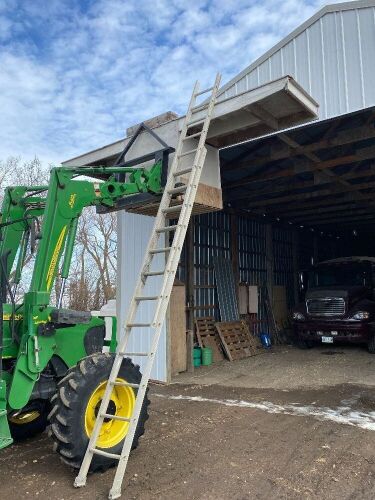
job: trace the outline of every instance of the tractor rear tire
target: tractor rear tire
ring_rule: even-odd
[[[48,401],[40,400],[39,404],[29,411],[25,410],[17,415],[8,417],[9,428],[12,436],[15,441],[20,441],[34,436],[43,432],[46,428],[48,424],[48,420],[47,417],[50,409]]]
[[[51,399],[52,410],[48,417],[51,423],[50,434],[54,441],[54,448],[60,455],[63,462],[76,469],[80,467],[85,454],[108,378],[113,364],[114,354],[106,353],[96,353],[82,359],[77,365],[69,369],[65,377],[59,382],[57,392]],[[128,428],[128,423],[120,420],[106,419],[103,425],[103,431],[99,436],[96,447],[110,453],[120,454]],[[137,390],[129,387],[117,386],[113,391],[107,412],[129,418],[134,408]],[[141,380],[141,374],[138,365],[134,365],[130,359],[124,358],[118,377],[121,381],[138,384]],[[149,401],[146,393],[132,446],[132,450],[137,447],[139,439],[144,433],[145,422],[148,418],[148,409]],[[103,471],[117,464],[117,460],[95,455],[91,461],[90,471]]]

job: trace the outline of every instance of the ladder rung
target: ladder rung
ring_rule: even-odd
[[[162,208],[163,213],[172,213],[178,211],[182,209],[184,205],[182,204],[178,205],[176,205],[163,209]]]
[[[121,455],[116,454],[103,451],[96,448],[91,448],[90,452],[91,451],[94,454],[104,456],[104,457],[113,459],[120,460],[121,456]]]
[[[149,301],[158,300],[159,298],[159,296],[136,296],[133,298],[137,301]]]
[[[149,277],[147,276],[157,276],[164,275],[165,271],[163,270],[161,271],[151,271],[145,272],[144,271],[143,276]]]
[[[126,387],[134,388],[138,389],[140,386],[140,384],[139,384],[124,382],[115,381],[115,382],[110,383],[115,386]]]
[[[119,353],[123,356],[141,356],[145,357],[149,356],[149,353],[147,352],[128,352],[124,353]]]
[[[126,325],[126,328],[145,327],[150,327],[153,325],[150,323],[130,323]]]
[[[171,250],[173,248],[171,247],[165,247],[163,248],[153,249],[148,253],[152,254],[165,253]],[[145,274],[146,276],[146,273]]]
[[[184,169],[182,169],[178,171],[174,172],[174,175],[175,177],[186,174],[186,173],[190,173],[192,171],[193,167],[193,166],[189,167],[188,167]]]
[[[177,229],[178,225],[170,225],[172,226],[168,226],[160,228],[155,231],[158,233],[169,232],[173,231]]]
[[[207,93],[215,88],[214,87],[214,86],[211,87],[204,90],[200,91],[199,92],[194,94],[196,97],[205,93]]]
[[[186,190],[188,186],[187,185],[183,185],[181,186],[180,186],[173,188],[169,190],[168,189],[168,194],[173,194],[171,195],[177,194],[184,193]]]
[[[189,150],[180,154],[179,155],[180,158],[186,156],[191,155],[189,154],[197,153],[195,152],[199,149],[196,148],[195,149]]]
[[[202,131],[200,131],[193,134],[189,135],[187,135],[185,136],[183,140],[191,139],[199,136],[202,134]]]
[[[101,416],[108,419],[122,421],[129,422],[132,420],[130,419],[129,418],[115,415],[113,415],[106,413],[102,413]]]

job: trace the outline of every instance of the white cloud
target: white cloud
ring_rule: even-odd
[[[184,0],[97,0],[90,3],[71,0],[35,0],[31,2],[0,0],[0,69],[0,159],[12,155],[21,155],[27,159],[37,156],[46,161],[58,162],[122,137],[127,126],[167,110],[183,113],[195,79],[201,80],[203,85],[209,84],[218,69],[222,72],[225,82],[317,10],[321,1],[279,0],[267,0],[255,3],[250,0],[197,0],[191,3]]]

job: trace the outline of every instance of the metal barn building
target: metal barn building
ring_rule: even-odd
[[[221,131],[207,140],[213,158],[219,157],[219,178],[207,183],[221,187],[222,205],[214,203],[215,211],[206,210],[192,218],[178,277],[184,288],[186,299],[186,328],[193,328],[195,318],[206,316],[220,317],[213,260],[219,256],[231,261],[236,284],[243,283],[252,286],[266,286],[272,299],[274,287],[284,287],[288,309],[298,300],[298,271],[313,261],[352,254],[375,255],[375,248],[367,235],[375,220],[374,202],[375,114],[374,56],[375,52],[375,0],[364,0],[332,5],[325,7],[229,82],[222,87],[217,106],[231,108],[224,117],[216,116]],[[123,320],[133,289],[154,219],[139,213],[121,212],[119,216],[118,247],[118,291],[117,302],[119,321]],[[170,381],[172,374],[172,326],[167,319],[153,373],[154,380]],[[127,138],[63,163],[77,165],[100,164],[109,165],[124,146]],[[171,127],[178,127],[178,118],[168,116],[167,124],[157,122],[156,130],[168,130],[164,138],[171,137]],[[132,347],[134,351],[143,351],[147,336],[145,331]],[[262,319],[264,305],[260,296],[259,318]]]

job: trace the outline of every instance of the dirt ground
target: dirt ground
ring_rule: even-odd
[[[124,483],[124,498],[131,499],[306,499],[375,499],[375,391],[371,384],[332,383],[326,374],[324,385],[311,381],[310,386],[290,387],[282,390],[270,388],[269,367],[264,372],[264,387],[259,383],[249,387],[209,383],[172,384],[168,386],[152,385],[150,392],[151,406],[145,436],[141,439],[139,448],[132,453]],[[77,490],[73,488],[74,472],[61,463],[53,451],[48,436],[44,434],[21,444],[17,444],[0,452],[1,498],[14,499],[34,498],[63,500],[84,499],[106,499],[114,471],[89,476],[87,487]],[[251,378],[253,363],[264,363],[257,359],[241,365],[242,373]],[[273,358],[277,366],[284,363],[284,358],[292,355],[281,349]],[[331,367],[351,354],[327,355]],[[364,352],[364,358],[373,366],[372,356]],[[321,351],[317,350],[313,355],[320,363]],[[368,366],[364,364],[364,373],[367,377]]]

